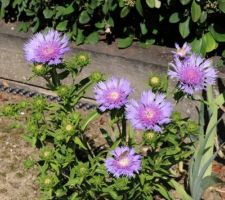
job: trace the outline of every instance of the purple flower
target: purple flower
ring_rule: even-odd
[[[170,118],[172,111],[172,107],[171,103],[167,102],[165,99],[165,95],[161,94],[155,94],[151,91],[146,91],[142,93],[141,98],[139,102],[132,100],[126,105],[126,117],[131,123],[133,127],[133,128],[143,130],[153,130],[156,132],[161,132],[162,130],[161,126],[170,122]]]
[[[191,95],[195,92],[203,90],[207,85],[211,85],[215,83],[216,81],[217,76],[217,72],[212,66],[212,61],[209,59],[206,60],[201,57],[194,54],[191,55],[191,56],[184,59],[185,60],[180,60],[179,58],[175,58],[174,63],[170,63],[170,67],[171,65],[173,69],[168,71],[168,75],[172,78],[176,78],[178,81],[178,87],[184,92]]]
[[[140,155],[136,155],[134,150],[133,148],[125,147],[117,147],[112,153],[113,157],[107,158],[105,161],[105,166],[108,172],[112,174],[113,176],[117,177],[124,176],[133,177],[135,172],[138,173],[139,170],[141,170],[141,157]]]
[[[181,48],[177,43],[175,43],[176,51],[172,51],[172,53],[176,56],[183,58],[189,54],[191,53],[191,49],[190,45],[189,45],[185,42]]]
[[[57,64],[61,63],[61,60],[64,54],[68,51],[69,51],[69,41],[66,35],[62,35],[58,32],[52,29],[45,33],[38,33],[33,36],[24,46],[25,56],[26,60],[31,63],[37,63],[48,64],[52,65],[53,64]]]
[[[126,104],[128,100],[127,99],[129,95],[133,90],[130,85],[130,82],[125,79],[120,79],[112,77],[108,80],[104,82],[102,82],[102,81],[97,84],[94,89],[95,97],[97,102],[100,106],[99,109],[103,112],[108,109],[109,110],[115,109],[119,109],[120,108]]]

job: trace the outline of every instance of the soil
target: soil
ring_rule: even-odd
[[[23,128],[18,128],[18,122],[16,122],[7,118],[1,117],[0,120],[0,170],[0,200],[38,200],[40,195],[37,183],[35,181],[38,172],[33,168],[28,170],[24,168],[23,162],[28,158],[36,154],[37,156],[37,150],[31,147],[29,143],[25,142],[22,137],[24,133]],[[90,139],[98,148],[104,146],[105,142],[103,136],[99,138],[100,133],[98,128],[101,127],[107,130],[107,117],[104,116],[100,118],[100,120],[96,121],[90,125],[87,135]],[[204,194],[202,199],[206,200],[225,200],[225,187],[219,186],[209,188]],[[25,98],[20,96],[0,92],[0,107],[5,104],[18,102]],[[218,175],[221,179],[225,181],[225,165],[218,162],[214,161],[213,165],[213,169],[214,173]],[[19,123],[23,121],[23,113],[21,113],[21,118],[19,121]]]
[[[0,120],[0,170],[0,200],[34,200],[38,199],[39,194],[38,187],[35,181],[37,175],[37,171],[33,168],[29,170],[25,169],[23,163],[28,157],[35,153],[36,150],[33,148],[26,142],[22,138],[24,131],[22,128],[15,128],[16,126],[15,122],[11,120],[1,117]],[[0,106],[4,105],[2,104],[17,102],[23,99],[22,97],[9,94],[0,93]]]

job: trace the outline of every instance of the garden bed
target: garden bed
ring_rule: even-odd
[[[30,157],[38,157],[38,152],[29,145],[23,138],[25,131],[23,128],[24,123],[23,118],[25,113],[21,113],[21,118],[18,123],[13,120],[5,117],[0,119],[0,138],[1,142],[0,157],[0,165],[1,169],[0,178],[0,200],[22,200],[39,199],[39,188],[37,183],[35,180],[37,176],[37,172],[34,168],[27,170],[24,166],[24,162]],[[107,117],[103,115],[99,120],[95,121],[91,124],[87,133],[91,143],[97,147],[105,146],[104,138],[100,136],[99,127],[106,128],[107,130]],[[225,199],[225,187],[217,186],[210,188],[204,193],[203,198],[205,200],[221,200]],[[0,92],[0,107],[8,104],[21,102],[19,101],[26,99],[26,97]],[[225,181],[225,176],[224,174],[225,166],[221,160],[219,162],[214,160],[213,167],[213,172]],[[82,114],[87,114],[87,111],[82,110]]]
[[[145,199],[163,197],[169,199],[179,193],[176,186],[182,184],[189,185],[182,190],[187,199],[192,199],[184,190],[190,190],[193,199],[200,199],[202,193],[205,189],[203,183],[215,181],[215,177],[207,175],[213,156],[213,149],[217,131],[213,125],[217,120],[218,112],[223,109],[224,99],[223,93],[219,95],[213,100],[216,87],[212,87],[217,80],[217,71],[213,69],[212,62],[197,56],[188,51],[185,59],[181,56],[175,57],[168,76],[163,76],[167,71],[167,67],[162,65],[158,67],[154,61],[142,61],[147,55],[141,58],[141,50],[135,47],[135,52],[129,51],[130,57],[123,53],[111,52],[108,47],[103,47],[99,50],[94,51],[93,46],[85,50],[85,46],[72,48],[72,53],[80,52],[81,48],[89,53],[80,53],[66,60],[50,56],[52,42],[40,41],[37,35],[25,45],[25,52],[26,56],[36,50],[32,45],[34,40],[47,46],[42,49],[44,57],[34,57],[26,59],[34,63],[31,70],[35,76],[40,76],[46,81],[47,85],[38,79],[28,83],[19,79],[21,74],[26,74],[22,79],[26,80],[32,75],[26,72],[28,67],[24,63],[18,71],[17,69],[23,61],[22,44],[26,38],[18,37],[3,32],[0,36],[4,51],[1,55],[6,62],[1,79],[1,85],[6,86],[8,92],[17,92],[9,86],[9,83],[17,86],[26,87],[31,90],[51,92],[47,97],[29,92],[27,96],[37,96],[30,101],[8,106],[1,111],[1,116],[15,116],[16,124],[12,124],[9,128],[23,132],[23,118],[26,117],[26,140],[40,150],[38,158],[33,160],[39,170],[37,179],[44,199],[59,198],[63,197],[75,200],[78,196],[84,199],[96,198],[105,199]],[[52,36],[65,52],[69,49],[67,40],[56,31],[50,30],[46,39]],[[95,100],[98,107],[91,112],[79,110],[80,100],[90,101]],[[216,187],[209,189],[206,199],[213,193],[212,197],[219,199],[224,190]],[[223,165],[214,162],[213,170],[217,173],[223,169]],[[207,87],[207,100],[201,99],[200,92]],[[129,95],[136,98],[145,89],[140,101],[130,100]],[[18,147],[11,142],[9,146],[11,152],[18,156],[12,149]],[[176,77],[180,87],[175,87],[175,82],[167,79]],[[5,59],[14,52],[16,60]],[[149,79],[149,74],[160,72],[160,76],[155,76]],[[2,102],[12,101],[6,96],[2,95]],[[202,107],[198,113],[194,108],[201,103]],[[93,57],[92,65],[86,67],[90,62],[89,54]],[[113,67],[109,68],[97,65],[103,63]],[[13,37],[19,44],[13,48]],[[219,90],[223,85],[221,79],[219,79]],[[101,74],[97,70],[106,74],[106,81]],[[161,52],[156,61],[165,55]],[[121,78],[125,75],[131,82]],[[111,75],[120,77],[107,79]],[[16,172],[17,176],[22,177],[21,172]],[[175,194],[171,194],[173,188],[177,190]],[[191,157],[194,152],[193,161],[189,163]],[[212,115],[207,115],[205,107]],[[3,124],[11,122],[3,119]],[[185,100],[178,103],[183,96]],[[186,182],[187,174],[190,182]],[[109,54],[104,53],[108,48]],[[198,114],[200,121],[196,121]],[[134,55],[140,56],[137,60]],[[14,138],[19,139],[16,133]],[[6,66],[11,66],[8,71]],[[84,195],[83,190],[88,190]],[[183,71],[177,73],[178,69]],[[166,58],[170,58],[171,53]],[[75,78],[80,75],[79,79]]]

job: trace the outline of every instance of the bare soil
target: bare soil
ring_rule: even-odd
[[[24,132],[23,128],[15,128],[16,122],[2,117],[0,119],[0,180],[0,200],[34,200],[38,199],[39,194],[38,187],[35,181],[37,174],[37,170],[33,169],[28,170],[24,168],[23,162],[37,150],[31,147],[28,143],[24,141],[22,137]],[[11,103],[20,101],[23,97],[0,93],[0,106],[7,103]]]

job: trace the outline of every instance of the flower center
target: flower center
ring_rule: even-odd
[[[181,76],[181,80],[185,83],[195,85],[195,84],[199,84],[201,82],[202,78],[202,74],[200,70],[194,67],[190,67],[192,68],[187,68],[182,71]]]
[[[145,111],[145,117],[150,120],[155,116],[155,111],[149,108],[146,110]]]
[[[49,58],[53,57],[56,51],[55,47],[53,45],[49,44],[45,45],[42,49],[42,53],[45,58]]]
[[[120,96],[118,92],[115,91],[110,93],[110,98],[114,101],[116,101],[119,97]]]
[[[129,166],[130,162],[128,158],[126,157],[124,158],[120,158],[118,162],[121,167],[125,167]]]

